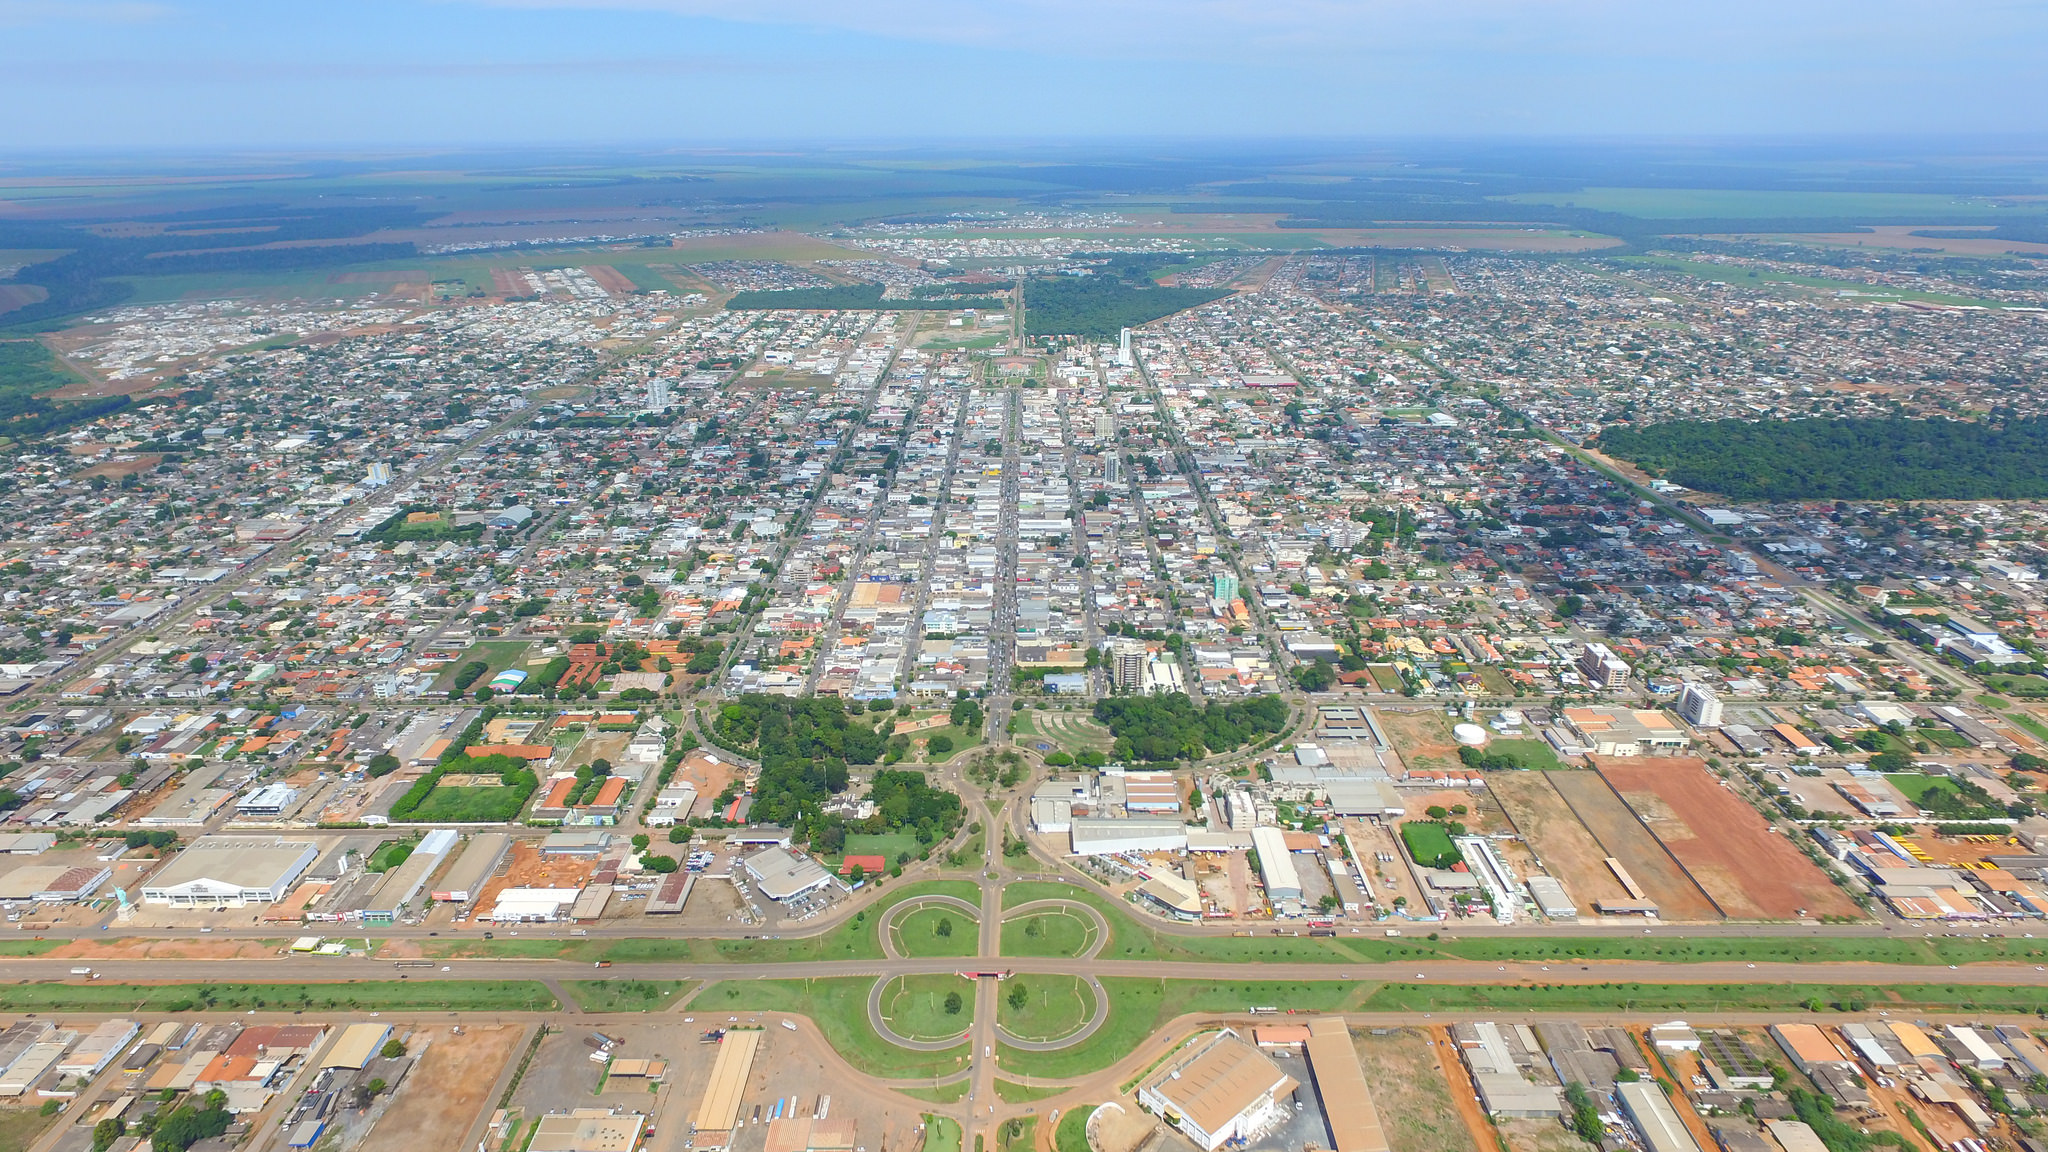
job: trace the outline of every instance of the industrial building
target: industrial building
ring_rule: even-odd
[[[320,852],[316,844],[306,841],[228,836],[201,836],[141,887],[143,903],[176,907],[240,908],[253,904],[268,904],[282,900],[293,884],[311,867]]]
[[[788,902],[830,886],[832,879],[830,873],[814,859],[786,848],[777,847],[766,849],[742,860],[742,865],[763,895],[778,902]]]
[[[648,1122],[644,1114],[621,1110],[584,1108],[565,1113],[551,1113],[542,1117],[534,1134],[526,1145],[528,1152],[633,1152]]]
[[[1335,1152],[1390,1152],[1387,1136],[1374,1103],[1345,1019],[1340,1016],[1325,1016],[1310,1021],[1305,1048],[1313,1078],[1335,1145]]]
[[[1642,1135],[1647,1152],[1701,1152],[1700,1148],[1657,1081],[1652,1079],[1618,1084],[1616,1094],[1625,1115]]]
[[[1275,903],[1283,901],[1299,901],[1303,898],[1302,883],[1293,863],[1284,834],[1280,829],[1269,826],[1260,826],[1252,830],[1253,845],[1257,855],[1261,879],[1266,888],[1268,899]]]
[[[1179,819],[1147,819],[1091,816],[1085,817],[1076,816],[1071,819],[1069,830],[1071,853],[1078,856],[1097,855],[1113,855],[1131,852],[1178,851],[1188,847],[1188,826]]]
[[[764,1036],[762,1030],[751,1028],[735,1028],[727,1031],[720,1041],[719,1050],[692,1125],[694,1130],[701,1133],[729,1132],[737,1123],[745,1088],[751,1068]]]
[[[1139,1088],[1138,1101],[1158,1114],[1207,1152],[1211,1152],[1229,1140],[1250,1141],[1288,1114],[1286,1100],[1300,1085],[1270,1058],[1228,1028],[1196,1042],[1192,1050],[1163,1065]]]

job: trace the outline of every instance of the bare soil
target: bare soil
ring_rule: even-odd
[[[1550,781],[1599,844],[1623,866],[1658,907],[1661,920],[1711,922],[1724,918],[1702,888],[1689,878],[1598,772],[1567,771],[1548,774]],[[1594,862],[1604,870],[1604,863]]]
[[[1454,1091],[1432,1043],[1432,1033],[1417,1029],[1393,1029],[1382,1035],[1355,1029],[1352,1037],[1392,1152],[1474,1152],[1483,1145],[1476,1144],[1467,1119],[1459,1115]]]
[[[1553,787],[1548,772],[1510,772],[1490,774],[1489,785],[1494,797],[1512,817],[1540,870],[1563,883],[1582,915],[1591,915],[1594,900],[1624,900],[1628,896],[1603,862],[1607,854]]]
[[[458,1037],[451,1027],[428,1028],[415,1032],[409,1046],[417,1052],[424,1037],[427,1046],[397,1095],[361,1146],[362,1152],[411,1152],[415,1149],[460,1147],[476,1118],[490,1102],[490,1095],[506,1063],[522,1050],[526,1025],[466,1025]]]

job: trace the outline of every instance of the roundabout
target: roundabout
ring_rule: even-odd
[[[1078,900],[1047,899],[1022,904],[1006,911],[1001,926],[1001,951],[1004,956],[1088,959],[1098,955],[1108,941],[1110,927],[1100,911]]]
[[[877,979],[870,994],[869,1008],[871,1023],[883,1038],[902,1047],[920,1051],[938,1051],[958,1046],[972,1027],[976,989],[971,981],[953,974],[907,975]]]
[[[1032,1050],[1054,1050],[1079,1043],[1100,1027],[1108,1012],[1107,992],[1091,977],[1064,975],[1014,976],[1003,981],[998,990],[997,1033],[1005,1045]]]
[[[876,923],[885,957],[892,960],[944,957],[974,957],[979,951],[980,907],[954,896],[929,894],[908,898],[890,907]]]

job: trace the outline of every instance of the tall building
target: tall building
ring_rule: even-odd
[[[1679,697],[1676,710],[1681,718],[1695,727],[1717,727],[1721,725],[1723,706],[1717,695],[1704,685],[1696,682],[1687,682]]]
[[[1134,356],[1131,343],[1132,334],[1130,328],[1126,327],[1121,330],[1117,362],[1120,367],[1132,367],[1134,363]]]
[[[1143,641],[1129,638],[1120,638],[1111,642],[1109,668],[1113,682],[1118,686],[1130,689],[1142,689],[1145,684],[1145,670],[1148,659],[1147,647]]]
[[[1213,579],[1213,599],[1226,603],[1238,598],[1240,590],[1239,581],[1236,575],[1231,573],[1217,573]]]
[[[648,384],[647,411],[651,413],[663,412],[670,406],[669,385],[666,378],[657,376],[651,379]]]
[[[367,468],[365,482],[365,486],[372,487],[380,487],[388,485],[392,478],[392,471],[389,463],[370,463]]]
[[[1577,664],[1578,671],[1588,679],[1596,689],[1609,690],[1619,690],[1626,686],[1631,670],[1606,645],[1596,642],[1587,644]]]

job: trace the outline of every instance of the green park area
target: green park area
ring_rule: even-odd
[[[926,974],[891,977],[883,988],[880,1004],[882,1018],[899,1036],[916,1041],[941,1040],[963,1035],[973,1021],[975,990],[972,982],[952,974]]]
[[[596,1013],[617,1012],[659,1012],[673,1005],[698,984],[695,980],[596,980],[592,981],[564,981],[562,985],[583,1011]]]
[[[1069,1036],[1081,1029],[1095,1013],[1095,996],[1085,980],[1076,975],[1014,975],[1001,983],[998,1001],[998,1023],[1011,1034],[1026,1041],[1050,1041]]]
[[[1959,794],[1958,786],[1952,778],[1945,776],[1935,776],[1919,773],[1885,774],[1885,779],[1916,805],[1926,807],[1925,798],[1932,792],[1944,792],[1954,796]]]
[[[1101,1070],[1130,1054],[1172,1019],[1186,1013],[1235,1012],[1266,1006],[1309,1011],[1335,1011],[1356,1008],[1358,999],[1373,986],[1341,981],[1296,982],[1284,981],[1198,981],[1104,976],[1101,981],[1110,1000],[1107,1018],[1099,1030],[1072,1046],[1051,1051],[1030,1051],[999,1043],[999,1062],[1007,1072],[1033,1077],[1058,1078],[1078,1076]]]
[[[1448,828],[1444,824],[1433,821],[1407,821],[1399,827],[1400,836],[1412,859],[1420,866],[1434,868],[1451,868],[1463,858],[1452,841]]]
[[[925,1129],[922,1152],[962,1152],[963,1133],[960,1123],[949,1117],[929,1114],[924,1117]]]
[[[1071,911],[1053,908],[1015,915],[1002,924],[1000,944],[1002,955],[1025,957],[1080,957],[1095,941],[1100,932],[1089,918]]]
[[[1055,1152],[1090,1152],[1086,1134],[1087,1121],[1095,1110],[1094,1106],[1080,1106],[1069,1110],[1060,1117],[1055,1133]]]
[[[711,986],[692,1001],[693,1008],[730,1012],[760,1011],[798,1013],[814,1021],[834,1050],[855,1067],[882,1077],[896,1079],[930,1079],[950,1075],[968,1066],[969,1047],[965,1043],[936,1053],[907,1051],[883,1039],[868,1023],[868,997],[875,979],[867,976],[825,979],[732,981]]]
[[[900,915],[892,926],[896,948],[901,954],[911,957],[968,957],[978,954],[979,926],[977,917],[949,905],[928,905]]]
[[[844,850],[841,858],[859,856],[881,856],[891,867],[916,859],[924,848],[915,835],[908,832],[877,834],[851,833],[846,836]]]

